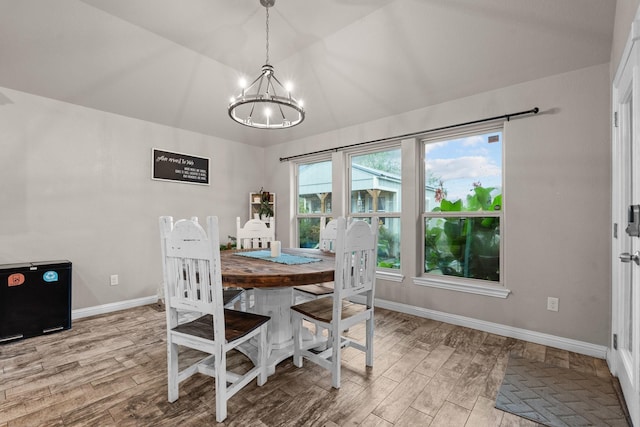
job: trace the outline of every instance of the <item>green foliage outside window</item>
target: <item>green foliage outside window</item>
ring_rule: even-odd
[[[300,218],[298,227],[299,239],[299,248],[317,248],[319,242],[320,218]]]
[[[378,231],[378,240],[377,263],[377,267],[399,269],[400,267],[400,253],[397,247],[399,243],[399,238],[396,234],[392,232],[385,225],[380,224]]]
[[[446,275],[495,281],[500,281],[500,218],[491,216],[463,216],[429,217],[425,219],[425,272]],[[485,188],[476,184],[472,194],[468,195],[465,203],[460,199],[454,202],[442,199],[439,207],[435,208],[432,212],[500,211],[502,206],[502,195],[491,196],[495,188]]]

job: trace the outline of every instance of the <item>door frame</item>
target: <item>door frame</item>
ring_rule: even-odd
[[[612,253],[611,320],[612,338],[606,358],[612,373],[619,378],[632,421],[636,425],[640,425],[640,267],[632,263],[621,263],[619,256],[622,252],[633,253],[640,249],[640,237],[628,237],[624,231],[627,224],[626,205],[628,196],[623,193],[629,189],[627,182],[632,168],[634,172],[632,203],[640,205],[640,137],[640,7],[632,24],[630,33],[613,81],[612,90],[612,109],[613,113],[612,134],[612,216],[614,227],[611,246]],[[631,357],[627,357],[628,353],[617,345],[614,337],[622,337],[625,330],[623,282],[632,280],[634,297],[631,301],[634,327]],[[625,143],[625,123],[630,119],[633,127],[631,144],[634,153],[630,161],[628,160],[629,150]],[[632,112],[633,117],[622,117],[623,113],[619,107],[629,93],[629,85],[631,85]]]

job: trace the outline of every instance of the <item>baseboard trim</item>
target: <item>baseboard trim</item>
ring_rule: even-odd
[[[578,353],[602,359],[607,359],[607,355],[608,347],[556,336],[514,327],[480,320],[462,316],[428,309],[381,299],[375,299],[375,306],[404,313],[466,327],[507,337],[519,339],[535,343]]]
[[[462,316],[381,299],[375,299],[375,306],[408,314],[492,333],[499,335],[523,340],[607,360],[608,347],[542,333]],[[147,297],[73,310],[71,319],[77,319],[155,303],[159,300],[157,295]]]
[[[159,300],[157,295],[152,296],[106,304],[90,307],[72,310],[72,320],[98,315],[136,307],[155,303]]]

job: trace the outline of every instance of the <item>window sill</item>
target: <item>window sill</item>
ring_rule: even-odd
[[[431,287],[448,290],[468,293],[499,298],[507,298],[511,291],[501,286],[462,282],[457,280],[441,278],[413,277],[413,283],[417,285]]]
[[[386,271],[377,270],[376,273],[376,279],[394,282],[402,282],[404,279],[404,275],[401,274],[396,272]]]

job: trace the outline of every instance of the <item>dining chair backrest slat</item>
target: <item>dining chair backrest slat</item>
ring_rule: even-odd
[[[325,224],[325,218],[321,218],[321,227],[319,237],[319,249],[332,252],[335,252],[335,244],[337,236],[337,220],[333,219]]]
[[[252,219],[248,221],[242,227],[240,217],[236,217],[236,237],[237,249],[250,249],[265,248],[269,247],[271,241],[275,240],[275,229],[274,222],[272,217],[269,218],[269,226],[264,222],[258,219]]]

